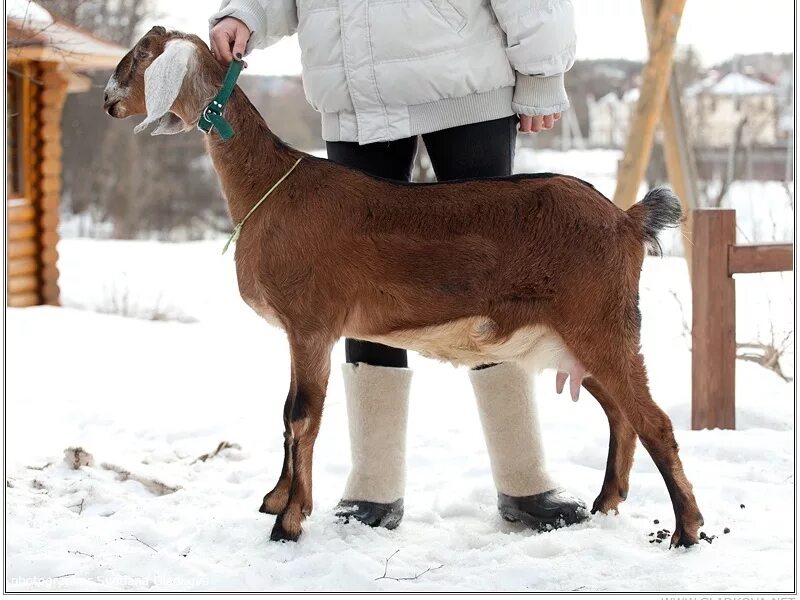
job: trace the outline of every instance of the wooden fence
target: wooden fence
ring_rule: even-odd
[[[696,430],[708,428],[735,429],[735,363],[736,359],[735,296],[734,274],[789,271],[793,269],[793,249],[790,243],[736,245],[736,215],[733,209],[698,209],[693,212],[692,295],[692,428]]]

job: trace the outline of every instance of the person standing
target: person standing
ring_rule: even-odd
[[[576,41],[573,10],[570,0],[314,0],[226,0],[210,20],[211,50],[224,65],[297,32],[301,49],[305,97],[320,114],[329,159],[383,178],[410,181],[417,147],[421,136],[438,181],[512,174],[517,131],[526,134],[552,128],[569,105],[563,75],[574,63]],[[336,514],[374,526],[397,527],[404,511],[406,429],[411,375],[405,350],[349,338],[345,342],[346,362],[343,369],[351,444],[352,467]],[[509,362],[470,370],[502,516],[538,529],[574,524],[586,518],[585,504],[556,485],[546,469],[535,402],[527,373]]]

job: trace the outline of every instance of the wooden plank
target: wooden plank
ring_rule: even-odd
[[[33,206],[29,204],[22,204],[14,206],[7,206],[7,219],[9,224],[26,223],[30,223],[34,221],[36,217],[36,212]]]
[[[7,230],[7,239],[11,241],[35,239],[37,234],[37,229],[36,224],[32,222],[26,223],[9,223]]]
[[[39,221],[40,227],[44,230],[50,230],[54,231],[58,229],[60,219],[60,215],[54,211],[48,211],[42,215]]]
[[[54,265],[58,263],[59,255],[57,249],[54,247],[44,247],[41,252],[41,262],[46,265],[48,264],[52,264]]]
[[[698,199],[696,164],[692,146],[687,139],[685,119],[681,104],[680,90],[674,69],[670,75],[667,97],[662,110],[661,122],[663,135],[664,158],[671,187],[680,200],[684,215],[681,226],[684,255],[691,279],[692,258],[691,229],[692,211],[698,207]],[[655,27],[663,0],[642,0],[641,3],[651,52],[655,41]]]
[[[54,160],[47,160],[42,162],[41,167],[41,172],[44,177],[60,176],[62,172],[62,166],[60,161]]]
[[[675,41],[681,17],[686,0],[663,0],[655,27],[655,34],[649,59],[642,73],[639,99],[630,124],[624,156],[619,166],[617,185],[614,201],[620,208],[627,209],[636,202],[639,186],[644,177],[651,153],[656,130],[664,104],[669,83],[674,53]]]
[[[45,247],[55,247],[59,240],[58,233],[55,231],[43,231],[39,239],[42,246]]]
[[[56,265],[52,264],[45,264],[42,268],[40,275],[42,280],[45,285],[49,285],[57,287],[57,283],[59,275],[59,271]]]
[[[8,295],[21,293],[36,292],[39,288],[39,278],[35,275],[21,275],[8,278]]]
[[[42,64],[43,72],[40,78],[44,85],[48,88],[58,89],[61,85],[66,85],[66,80],[58,70],[58,64],[51,62],[52,63],[43,62]]]
[[[44,304],[56,306],[60,305],[60,291],[57,285],[44,285],[42,292],[42,301]]]
[[[735,429],[735,364],[736,356],[735,333],[735,294],[734,281],[728,271],[728,259],[729,247],[735,243],[735,211],[728,209],[703,209],[695,211],[693,236],[694,250],[693,256],[692,317],[692,430],[711,428]]]
[[[769,243],[767,244],[732,245],[729,250],[728,270],[729,274],[742,273],[755,273],[793,271],[793,248],[791,243]]]
[[[60,121],[56,122],[53,122],[42,125],[40,129],[40,134],[45,141],[49,141],[52,140],[60,142],[61,138],[61,126]]]
[[[40,304],[40,298],[38,294],[34,292],[25,292],[23,293],[9,293],[7,299],[8,306],[14,308],[24,308],[34,306]]]
[[[22,69],[21,89],[22,100],[21,104],[22,118],[22,139],[19,151],[22,159],[22,165],[24,185],[24,196],[30,199],[34,200],[35,178],[35,172],[33,166],[33,146],[35,141],[34,128],[36,121],[34,117],[35,102],[38,86],[33,85],[32,80],[37,76],[37,70],[31,63],[26,63]]]
[[[28,257],[37,255],[39,251],[39,247],[37,241],[33,238],[25,240],[8,241],[7,248],[7,255],[9,259]]]
[[[43,193],[48,194],[60,195],[62,187],[62,183],[59,177],[46,177],[41,182],[40,188]]]
[[[68,84],[66,80],[62,79],[60,82],[54,85],[52,84],[48,85],[42,95],[42,103],[46,106],[61,106],[66,100]]]
[[[53,160],[60,161],[63,155],[63,149],[60,145],[54,144],[47,144],[41,151],[41,156],[42,160]]]
[[[58,213],[60,204],[60,196],[52,193],[48,193],[43,195],[40,202],[40,206],[43,213],[47,214],[52,213]]]
[[[55,107],[45,107],[41,109],[40,117],[43,129],[49,127],[61,127],[62,111],[60,106]]]
[[[32,256],[30,257],[19,258],[13,259],[9,259],[7,265],[7,273],[9,278],[11,277],[23,275],[33,275],[38,271],[39,265],[37,260]]]

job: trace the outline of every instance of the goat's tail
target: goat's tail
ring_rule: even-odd
[[[656,187],[648,192],[642,200],[631,207],[626,212],[639,226],[645,244],[653,251],[661,255],[661,247],[658,240],[658,235],[663,229],[678,226],[683,216],[681,205],[676,195],[668,187]]]

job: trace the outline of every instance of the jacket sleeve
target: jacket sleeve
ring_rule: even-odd
[[[284,37],[294,34],[298,26],[296,4],[295,0],[223,0],[218,12],[212,15],[209,21],[211,28],[221,19],[230,16],[238,19],[245,23],[252,32],[245,51],[249,54],[253,50],[267,47],[279,41]]]
[[[491,4],[500,25],[507,37],[507,56],[516,73],[516,83],[512,107],[518,114],[535,115],[544,115],[565,111],[570,107],[564,84],[564,73],[571,68],[574,62],[576,49],[576,37],[573,6],[570,0],[491,0]]]

